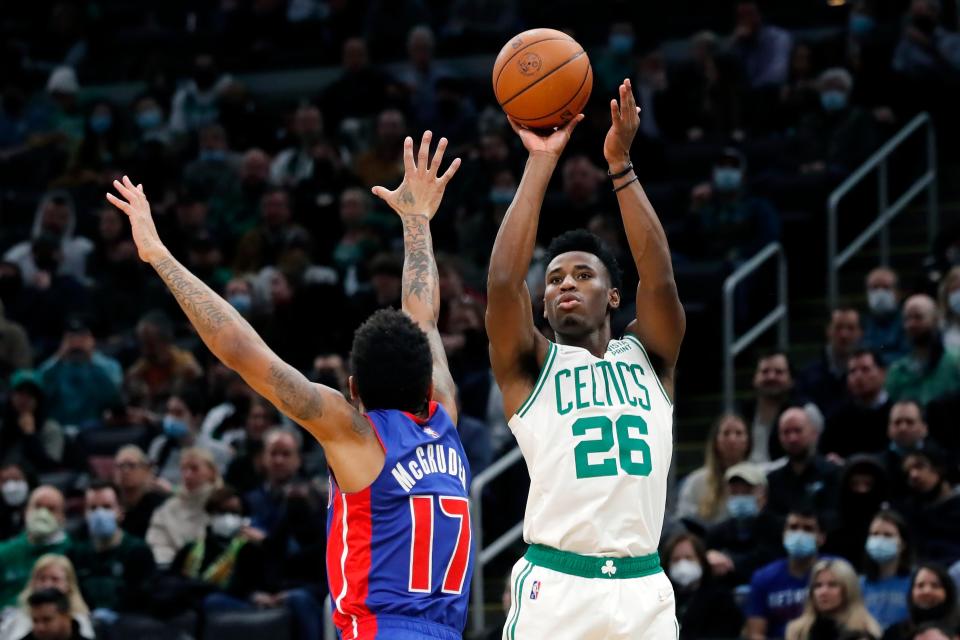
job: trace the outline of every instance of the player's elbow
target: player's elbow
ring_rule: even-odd
[[[488,271],[487,286],[487,296],[508,295],[515,293],[521,287],[524,282],[524,276],[519,276],[509,269],[495,268],[491,265]]]
[[[245,358],[245,352],[249,350],[249,345],[232,331],[226,331],[217,336],[216,346],[214,345],[214,353],[223,364],[234,371],[238,371]]]

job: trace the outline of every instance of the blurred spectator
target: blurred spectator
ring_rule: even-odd
[[[602,91],[604,95],[615,92],[624,79],[624,69],[630,68],[633,64],[635,41],[635,32],[632,22],[624,20],[610,22],[605,46],[595,54],[591,54],[591,65],[596,78],[595,85],[598,91]],[[653,109],[644,108],[644,117],[652,116]],[[643,102],[642,106],[647,107],[649,103]]]
[[[801,372],[798,378],[798,385],[804,395],[814,402],[825,416],[830,417],[842,403],[846,396],[848,358],[860,342],[862,335],[859,312],[855,309],[841,307],[833,310],[826,330],[827,344],[819,360],[811,364]]]
[[[786,515],[794,504],[807,504],[816,509],[820,522],[824,524],[824,532],[833,523],[836,513],[840,482],[840,468],[815,453],[819,429],[805,409],[794,407],[786,410],[779,418],[779,438],[787,459],[786,465],[768,473],[768,499],[767,508],[774,514]]]
[[[746,160],[742,153],[733,148],[726,148],[714,164],[711,182],[698,185],[691,191],[691,203],[685,235],[690,243],[691,257],[698,259],[724,261],[736,263],[746,260],[768,244],[780,238],[780,224],[777,211],[769,201],[748,195],[746,187]]]
[[[367,42],[361,37],[352,37],[345,40],[342,47],[341,62],[341,74],[323,91],[320,101],[325,116],[329,123],[331,133],[335,132],[345,125],[344,120],[358,118],[371,118],[384,108],[390,83],[384,74],[371,64]]]
[[[71,157],[77,150],[83,139],[84,129],[84,119],[78,98],[80,87],[76,72],[71,66],[58,66],[51,71],[46,84],[46,95],[32,106],[31,120],[37,123],[42,132],[41,139],[34,138],[34,144],[41,143],[46,144],[55,143],[66,158]]]
[[[878,453],[885,468],[890,485],[891,499],[896,501],[903,497],[907,489],[906,477],[903,470],[903,462],[907,454],[913,450],[923,448],[929,433],[928,427],[924,420],[921,408],[914,400],[905,400],[894,403],[891,407],[887,430],[888,445]]]
[[[119,450],[114,459],[113,479],[117,492],[120,507],[124,514],[121,524],[124,531],[136,538],[145,539],[154,511],[166,501],[169,494],[158,488],[151,464],[143,451],[135,445],[126,445]]]
[[[538,238],[548,241],[568,229],[582,226],[593,214],[610,208],[607,192],[602,192],[601,187],[606,179],[605,172],[595,165],[587,155],[569,155],[563,162],[561,169],[561,191],[553,194],[548,193],[543,208],[551,213],[541,219],[538,230]]]
[[[518,31],[518,0],[454,0],[450,8],[443,34],[446,38],[478,48],[491,45],[498,46],[502,44],[503,34]]]
[[[942,279],[939,289],[939,302],[942,321],[943,346],[948,350],[960,354],[960,266],[951,269]]]
[[[260,214],[261,200],[270,186],[269,180],[272,158],[261,148],[250,148],[242,154],[238,171],[239,181],[239,190],[234,199],[230,199],[225,202],[214,201],[211,214],[214,220],[214,227],[233,243],[256,226]]]
[[[146,313],[135,328],[140,349],[140,356],[127,371],[127,384],[144,393],[154,402],[160,397],[202,376],[202,369],[194,356],[189,352],[173,344],[173,329],[170,319],[163,312],[154,310]]]
[[[912,640],[957,640],[958,634],[953,630],[939,624],[933,623],[926,623],[917,627],[912,637]]]
[[[787,31],[771,25],[765,25],[757,1],[739,1],[736,6],[736,26],[733,34],[732,49],[740,60],[749,87],[754,88],[776,87],[784,84],[788,77],[790,55],[793,39]]]
[[[907,602],[910,587],[910,576],[912,572],[914,552],[908,525],[901,515],[895,511],[881,510],[873,519],[869,528],[869,535],[866,540],[863,567],[862,585],[865,603],[871,614],[884,630],[908,615]]]
[[[868,536],[868,532],[875,515],[882,506],[889,503],[889,494],[887,477],[884,469],[874,457],[867,454],[856,454],[849,459],[843,469],[839,485],[838,514],[836,525],[828,532],[825,553],[847,558],[855,568],[861,568],[864,551],[864,545]]]
[[[865,607],[857,577],[852,566],[843,559],[819,560],[812,570],[810,587],[802,615],[787,626],[785,640],[819,640],[841,637],[849,631],[865,631],[877,637],[883,630]]]
[[[286,509],[287,495],[295,482],[299,480],[298,476],[301,468],[300,443],[299,434],[282,429],[274,429],[263,436],[265,483],[242,497],[251,518],[251,525],[265,533],[271,532],[284,516]]]
[[[226,198],[232,196],[239,188],[239,171],[241,160],[240,155],[230,150],[227,131],[223,126],[217,123],[212,123],[200,127],[198,134],[198,156],[184,167],[182,182],[185,189],[195,193],[204,198]]]
[[[120,526],[124,518],[124,513],[119,503],[117,491],[109,483],[93,482],[86,490],[84,508],[88,539],[74,545],[69,554],[75,568],[79,585],[85,601],[94,609],[94,618],[113,619],[117,613],[145,610],[149,601],[150,581],[155,569],[153,555],[143,540],[124,531]]]
[[[916,294],[907,299],[904,305],[904,329],[911,347],[911,352],[891,364],[887,379],[887,389],[893,399],[912,398],[924,406],[935,398],[960,390],[960,356],[945,350],[941,336],[937,306],[933,298],[923,294]]]
[[[86,122],[83,140],[64,177],[60,182],[75,187],[87,186],[97,188],[109,183],[110,171],[126,162],[131,150],[123,133],[124,126],[114,105],[107,101],[101,100],[94,103]]]
[[[0,427],[0,464],[16,463],[24,466],[27,471],[35,473],[50,471],[60,466],[64,456],[65,442],[62,428],[56,421],[49,417],[46,398],[39,376],[31,370],[20,370],[11,375],[9,393],[5,402]]]
[[[0,543],[0,564],[3,568],[0,578],[0,608],[14,605],[17,593],[27,581],[36,560],[47,553],[63,554],[68,551],[73,543],[64,529],[65,522],[64,498],[59,489],[48,485],[42,485],[33,490],[29,498],[25,514],[25,529],[20,535]]]
[[[6,317],[2,300],[0,300],[0,379],[7,379],[13,371],[20,369],[31,368],[33,356],[28,334],[22,325]]]
[[[704,458],[704,465],[690,473],[684,481],[677,504],[675,518],[689,518],[706,527],[716,524],[732,515],[726,510],[727,502],[727,482],[724,472],[747,459],[750,452],[750,434],[742,418],[734,414],[724,414],[715,421],[707,437]]]
[[[314,147],[324,133],[323,119],[318,107],[302,103],[294,112],[290,129],[293,145],[279,152],[270,165],[270,180],[272,184],[289,189],[295,188],[301,182],[308,179],[313,175],[314,167],[313,153]]]
[[[161,147],[169,146],[172,142],[171,133],[167,126],[163,107],[154,96],[148,94],[137,98],[133,105],[134,119],[138,138],[142,146],[147,143],[154,143]]]
[[[363,278],[360,270],[363,264],[374,254],[380,243],[369,224],[369,218],[371,214],[372,202],[371,196],[362,188],[350,188],[343,191],[340,198],[339,215],[344,232],[333,252],[333,263],[343,275],[345,291],[348,296],[354,295],[360,287],[360,282]]]
[[[153,552],[157,565],[164,567],[168,565],[176,553],[186,544],[199,538],[209,521],[204,507],[213,490],[222,484],[220,474],[212,456],[208,451],[198,448],[192,448],[182,452],[180,456],[180,475],[182,482],[175,493],[153,513],[147,533],[146,540]]]
[[[309,245],[311,241],[309,233],[302,227],[294,222],[289,193],[281,188],[271,188],[264,193],[260,201],[260,223],[245,233],[237,244],[233,269],[240,274],[257,271],[266,266],[275,264],[283,251],[297,243]]]
[[[21,241],[6,251],[3,259],[18,265],[25,285],[35,284],[39,273],[46,272],[52,275],[69,275],[81,282],[85,280],[87,258],[95,246],[90,240],[76,234],[77,218],[73,199],[67,191],[55,190],[46,193],[41,199],[37,207],[29,239]],[[48,260],[36,261],[47,256],[37,254],[35,241],[43,236],[58,251],[59,259],[55,265]]]
[[[953,31],[949,31],[940,25],[941,4],[939,0],[913,0],[910,4],[910,8],[901,38],[896,48],[892,63],[893,70],[915,79],[938,85],[945,81],[956,82],[960,73],[960,36]]]
[[[50,416],[62,424],[83,427],[100,420],[105,410],[119,403],[123,374],[119,362],[105,355],[96,348],[96,341],[85,319],[77,315],[66,320],[63,339],[59,350],[38,368],[46,394]]]
[[[477,128],[477,112],[469,88],[469,82],[458,78],[450,77],[444,77],[437,80],[435,88],[436,104],[436,114],[433,119],[432,126],[437,133],[457,142],[451,153],[458,153],[462,150],[468,148],[468,141],[475,139]]]
[[[751,578],[749,601],[746,608],[747,619],[744,636],[748,640],[760,640],[783,637],[786,624],[801,614],[810,583],[811,571],[819,559],[818,551],[824,540],[824,530],[815,513],[795,505],[787,516],[783,531],[783,543],[788,558],[775,561],[757,570]]]
[[[25,508],[30,490],[29,482],[26,474],[21,466],[15,463],[0,464],[0,519],[0,542],[18,534],[23,529]]]
[[[233,446],[237,452],[230,464],[225,475],[225,481],[242,495],[252,491],[264,482],[265,457],[263,437],[269,430],[281,421],[275,408],[257,395],[249,400],[242,436],[234,433]]]
[[[960,559],[960,487],[954,487],[950,478],[955,472],[955,464],[950,454],[931,441],[926,443],[922,449],[912,451],[903,458],[903,471],[907,478],[909,493],[904,503],[903,512],[912,524],[917,538],[917,554],[919,559],[936,561],[948,566]]]
[[[741,76],[735,61],[721,50],[717,35],[710,31],[702,31],[693,35],[689,41],[692,57],[691,63],[674,74],[675,81],[671,86],[672,97],[669,103],[670,110],[681,110],[672,117],[676,124],[684,127],[683,139],[693,142],[702,141],[725,141],[730,138],[737,139],[742,136],[743,118]]]
[[[676,598],[676,615],[680,626],[679,639],[686,640],[735,637],[743,626],[743,615],[734,601],[730,588],[713,579],[702,541],[692,534],[681,533],[668,540],[663,549],[664,564],[663,569],[673,585]]]
[[[194,58],[190,78],[183,83],[173,96],[169,124],[170,129],[177,134],[189,134],[217,121],[219,117],[219,97],[232,81],[229,75],[221,74],[212,55],[208,54],[199,54]]]
[[[204,413],[203,399],[194,391],[188,389],[178,394],[171,395],[166,402],[166,411],[162,421],[163,433],[155,438],[151,443],[147,453],[159,476],[172,484],[177,484],[180,480],[181,458],[184,453],[195,447],[203,449],[211,453],[219,471],[224,471],[232,456],[232,452],[229,446],[202,433],[200,429]]]
[[[826,420],[825,430],[819,441],[818,448],[821,453],[844,458],[858,452],[872,452],[881,450],[888,444],[887,429],[892,402],[884,386],[886,374],[885,367],[878,352],[866,349],[854,349],[847,359],[846,388],[845,400]]]
[[[66,596],[57,589],[46,589],[32,593],[27,600],[30,614],[32,630],[20,640],[79,640],[83,638],[78,621],[73,620],[70,604]]]
[[[379,113],[376,120],[376,132],[371,148],[357,156],[354,165],[355,172],[365,186],[370,187],[379,185],[389,187],[400,183],[403,175],[402,142],[407,132],[406,118],[401,111],[395,108],[388,108]]]
[[[409,33],[415,26],[429,23],[430,12],[423,0],[373,0],[367,4],[363,19],[364,38],[374,49],[374,57],[385,59],[397,58],[403,50],[405,42],[409,43]]]
[[[215,291],[222,291],[232,276],[231,270],[223,265],[223,253],[218,242],[208,233],[200,232],[192,240],[188,248],[185,266],[204,283]]]
[[[782,521],[766,510],[767,480],[761,466],[745,462],[729,467],[723,477],[727,487],[726,511],[730,514],[727,518],[708,530],[706,535],[707,557],[713,574],[730,585],[740,585],[748,583],[754,571],[783,555],[782,540]]]
[[[410,30],[407,39],[407,51],[408,59],[396,76],[409,92],[409,99],[411,110],[421,126],[427,127],[432,126],[438,113],[438,104],[437,87],[441,79],[449,77],[452,73],[442,64],[434,59],[435,39],[432,29],[425,25],[419,25]]]
[[[884,362],[888,365],[908,351],[908,345],[904,331],[903,322],[899,307],[900,297],[897,273],[887,267],[878,267],[871,270],[866,277],[866,290],[869,312],[863,320],[864,329],[863,342],[864,346],[879,350],[883,356]]]
[[[79,637],[90,639],[96,638],[87,605],[84,601],[80,591],[73,565],[66,556],[51,553],[41,556],[33,566],[29,579],[17,599],[18,608],[11,610],[10,615],[6,616],[0,624],[0,638],[21,639],[33,629],[28,601],[32,594],[49,590],[56,590],[66,597],[70,614],[79,629]]]
[[[882,636],[882,640],[912,640],[914,632],[919,626],[928,623],[935,623],[950,629],[956,629],[960,620],[957,603],[957,588],[945,569],[940,564],[924,562],[919,564],[911,577],[909,590],[908,613],[907,617],[890,626]]]
[[[793,47],[790,57],[790,64],[788,81],[780,88],[780,105],[783,111],[783,122],[792,124],[800,121],[803,116],[816,110],[819,100],[819,94],[817,88],[816,68],[814,64],[814,51],[812,45],[802,42],[796,42]]]

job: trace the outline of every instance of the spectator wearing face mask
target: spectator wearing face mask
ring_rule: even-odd
[[[957,629],[960,618],[957,602],[957,588],[947,571],[938,563],[925,562],[918,565],[911,577],[908,594],[908,616],[889,627],[882,636],[882,640],[913,640],[916,629],[926,624],[937,624],[949,629]]]
[[[941,328],[944,347],[948,350],[960,354],[960,266],[952,268],[942,279],[939,289],[939,301],[942,320]]]
[[[861,582],[865,605],[884,630],[908,615],[907,596],[910,589],[910,577],[913,566],[913,548],[910,540],[910,530],[902,516],[897,512],[885,509],[878,512],[872,520],[864,547],[865,552]]]
[[[149,447],[147,454],[159,477],[174,485],[181,481],[180,462],[183,451],[195,447],[207,450],[212,456],[220,472],[224,471],[234,455],[229,446],[202,433],[200,429],[204,413],[203,399],[195,392],[184,391],[168,398],[162,423],[163,433],[155,438]]]
[[[900,311],[900,295],[897,273],[888,267],[877,267],[870,271],[866,278],[866,294],[869,312],[863,318],[863,346],[880,351],[884,360],[884,364],[888,365],[898,358],[906,354],[909,348],[903,326],[903,321]]]
[[[27,477],[22,467],[15,463],[0,465],[0,541],[6,540],[23,530],[24,522],[24,512],[30,490],[30,485]]]
[[[51,553],[41,556],[33,566],[28,582],[17,598],[18,608],[10,611],[0,624],[0,639],[20,639],[28,636],[32,629],[36,633],[30,600],[34,594],[52,591],[58,593],[66,600],[68,617],[72,619],[77,637],[85,639],[92,639],[96,637],[90,616],[90,611],[81,594],[72,562],[65,556]],[[34,637],[47,637],[42,634],[49,630],[41,623],[40,635]],[[67,628],[69,624],[62,624],[60,628]]]
[[[908,298],[904,305],[903,326],[910,344],[910,353],[897,360],[891,365],[887,379],[887,389],[893,399],[911,398],[924,406],[932,400],[960,390],[960,356],[945,349],[940,331],[939,314],[936,303],[929,295],[917,294]]]
[[[237,153],[231,150],[226,129],[218,123],[212,123],[201,127],[198,136],[198,153],[196,158],[184,167],[183,176],[183,185],[186,190],[194,192],[204,199],[223,200],[235,196],[240,187],[239,171],[242,157]]]
[[[0,608],[13,605],[18,591],[26,581],[37,558],[48,553],[65,554],[73,543],[64,529],[65,520],[64,497],[58,489],[51,486],[43,485],[36,488],[30,495],[25,514],[25,530],[19,535],[0,544],[0,567],[4,568],[0,574]]]
[[[665,560],[663,568],[673,585],[676,600],[677,618],[680,626],[679,639],[686,640],[721,638],[729,638],[737,636],[743,624],[743,616],[736,604],[729,588],[714,580],[710,570],[703,544],[699,538],[689,533],[680,533],[667,541],[661,555]]]

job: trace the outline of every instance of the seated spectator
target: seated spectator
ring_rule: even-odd
[[[276,264],[282,252],[297,243],[310,245],[311,239],[308,231],[294,222],[293,211],[288,191],[280,188],[272,188],[265,191],[260,200],[260,223],[244,234],[237,243],[233,266],[235,271],[240,274],[257,271],[266,266]]]
[[[828,527],[832,525],[836,516],[837,502],[839,490],[840,468],[816,453],[818,430],[806,410],[799,408],[790,408],[781,415],[779,423],[779,435],[787,460],[785,465],[768,474],[768,498],[767,507],[772,513],[786,516],[792,505],[803,503],[813,505],[821,521]]]
[[[881,640],[912,640],[914,633],[922,624],[939,624],[948,629],[957,629],[960,622],[960,615],[957,604],[957,588],[946,570],[940,564],[923,562],[919,564],[911,577],[909,589],[908,615],[888,628],[883,635]]]
[[[852,566],[843,559],[820,560],[814,567],[803,614],[787,626],[785,640],[814,640],[843,637],[849,631],[865,631],[876,637],[882,632],[881,627],[865,607],[856,574]]]
[[[23,530],[24,522],[24,512],[30,490],[29,482],[26,474],[20,465],[13,463],[0,465],[0,509],[0,542],[16,535]]]
[[[755,89],[777,87],[785,83],[788,76],[790,54],[793,42],[790,33],[780,28],[764,23],[757,1],[739,1],[736,7],[736,27],[733,35],[732,50],[739,59],[749,87]]]
[[[707,557],[713,574],[728,584],[739,585],[748,583],[754,571],[783,555],[782,538],[782,521],[765,509],[766,503],[767,480],[761,466],[746,462],[729,467],[724,476],[727,487],[726,509],[729,517],[707,531],[706,544],[708,548]]]
[[[750,451],[750,435],[742,418],[734,414],[725,414],[715,421],[707,437],[705,451],[705,462],[703,466],[690,473],[684,481],[677,504],[675,516],[677,519],[690,518],[705,527],[716,524],[730,516],[726,509],[727,493],[727,482],[724,475],[728,469],[747,459]]]
[[[86,320],[78,315],[67,319],[61,345],[57,353],[39,367],[38,372],[42,379],[47,396],[50,416],[62,424],[83,427],[100,420],[105,410],[119,403],[123,374],[121,365],[114,359],[105,355],[96,348],[96,341]]]
[[[893,399],[912,398],[924,406],[932,400],[960,389],[960,356],[945,350],[940,331],[938,310],[935,301],[924,293],[909,297],[904,305],[904,330],[910,345],[910,353],[891,364],[887,379],[887,389]]]
[[[128,445],[121,448],[114,457],[113,483],[116,488],[120,507],[124,515],[121,524],[123,530],[135,538],[145,539],[154,511],[168,499],[169,493],[159,488],[152,466],[144,452],[135,445]]]
[[[866,293],[869,311],[863,319],[864,330],[863,343],[865,347],[878,350],[882,355],[886,366],[907,353],[908,346],[903,327],[903,321],[900,309],[900,293],[897,273],[888,267],[877,267],[870,271],[866,278]]]
[[[290,130],[293,145],[279,152],[275,157],[270,167],[270,183],[286,189],[294,189],[302,182],[312,177],[314,169],[313,147],[324,133],[323,119],[319,109],[313,105],[303,104],[298,107],[293,115]]]
[[[743,615],[734,600],[730,589],[712,578],[702,541],[692,534],[680,533],[667,541],[662,552],[665,561],[663,569],[673,585],[676,599],[676,614],[680,626],[679,639],[686,640],[736,637],[743,624]]]
[[[226,482],[237,490],[242,496],[260,486],[264,481],[265,458],[264,453],[264,435],[281,421],[274,406],[256,395],[250,400],[245,419],[243,435],[233,440],[237,453],[228,468],[225,477]]]
[[[64,496],[57,488],[46,485],[40,485],[30,495],[25,513],[25,529],[20,535],[0,543],[0,566],[3,570],[0,574],[0,608],[13,605],[18,592],[26,582],[34,563],[39,557],[49,553],[64,554],[71,548],[72,541],[64,529],[65,523]]]
[[[127,371],[127,382],[136,390],[145,392],[148,398],[153,400],[202,376],[202,369],[194,356],[189,352],[173,344],[173,328],[169,318],[161,311],[151,311],[143,316],[137,326],[136,333],[140,348],[140,356]]]
[[[84,601],[79,588],[73,565],[66,556],[51,553],[41,556],[33,566],[29,579],[17,599],[18,608],[9,610],[9,615],[5,616],[0,623],[0,638],[18,639],[27,637],[34,625],[30,613],[29,599],[35,593],[54,590],[62,594],[67,600],[69,613],[79,630],[79,638],[94,639],[95,635],[88,606]]]
[[[19,463],[29,472],[38,473],[52,470],[60,466],[63,458],[65,444],[63,431],[56,421],[48,417],[46,398],[38,376],[33,371],[21,370],[11,376],[10,391],[4,406],[0,428],[0,464]]]
[[[189,79],[173,94],[169,124],[170,130],[178,135],[186,135],[197,131],[201,128],[217,121],[220,113],[219,104],[220,98],[232,81],[231,75],[220,72],[213,56],[207,53],[200,53],[194,59]]]
[[[960,35],[940,25],[941,3],[937,0],[912,0],[903,33],[894,53],[892,64],[894,70],[911,78],[925,81],[937,86],[946,81],[955,81],[960,73]]]
[[[878,352],[865,349],[854,349],[847,359],[846,390],[846,399],[826,420],[826,426],[818,444],[819,451],[825,455],[843,459],[859,452],[872,452],[882,450],[887,444],[887,428],[892,402],[884,386],[886,373],[882,358]]]
[[[3,303],[0,299],[0,379],[5,379],[16,370],[30,368],[32,364],[33,356],[28,334],[22,325],[6,317]]]
[[[891,501],[897,502],[903,498],[907,491],[906,475],[903,470],[903,464],[906,454],[916,449],[924,448],[928,433],[928,427],[924,420],[920,406],[912,400],[904,400],[894,404],[891,408],[887,431],[888,445],[879,452],[879,458],[886,471],[889,484]]]
[[[933,560],[949,566],[960,559],[960,487],[955,487],[949,478],[956,471],[951,455],[930,440],[923,448],[909,452],[904,458],[903,467],[909,489],[909,493],[904,503],[904,514],[911,523],[917,536],[917,555],[920,560]]]
[[[85,601],[94,609],[94,617],[109,621],[115,618],[115,614],[144,610],[149,599],[150,581],[155,570],[153,555],[144,541],[125,532],[120,526],[124,518],[115,487],[101,481],[92,483],[85,492],[85,517],[89,539],[74,545],[68,552],[75,568],[79,585]]]
[[[169,564],[178,550],[188,543],[198,539],[209,521],[204,507],[213,490],[222,484],[218,468],[210,452],[199,448],[189,448],[180,453],[180,476],[182,483],[171,497],[153,513],[147,533],[146,540],[152,551],[157,565],[164,567]]]
[[[926,623],[916,628],[911,640],[957,640],[958,634],[953,630],[947,628],[939,624],[933,623]]]
[[[233,454],[229,446],[201,433],[200,429],[204,413],[203,399],[195,392],[185,391],[168,397],[162,424],[163,432],[152,441],[147,452],[148,457],[156,469],[158,476],[172,484],[177,484],[180,479],[180,459],[183,451],[195,447],[207,450],[212,456],[221,472],[227,468]]]
[[[960,266],[951,269],[943,278],[939,287],[939,301],[942,324],[941,328],[944,347],[949,351],[960,354]]]
[[[360,270],[365,262],[376,252],[380,245],[380,241],[369,223],[373,203],[370,195],[362,188],[350,188],[343,191],[340,197],[339,212],[340,221],[344,233],[334,248],[332,256],[334,265],[342,273],[345,291],[349,297],[357,293],[363,278]]]
[[[864,570],[861,579],[862,588],[866,607],[884,630],[908,615],[907,602],[913,563],[913,547],[910,540],[910,530],[905,520],[896,511],[882,510],[876,514],[870,525],[868,537],[865,544]]]
[[[862,335],[859,312],[852,308],[839,307],[833,310],[826,330],[827,344],[819,359],[803,370],[798,377],[798,386],[804,396],[813,401],[828,419],[843,402],[846,396],[848,358],[860,342]]]
[[[434,33],[429,26],[419,25],[410,30],[407,39],[407,47],[408,61],[400,68],[397,78],[405,87],[409,95],[411,112],[416,115],[419,123],[424,126],[432,126],[438,111],[437,96],[437,85],[443,79],[452,75],[443,63],[437,62],[434,55],[435,45]],[[374,184],[392,184],[390,180],[377,182]]]
[[[69,602],[65,595],[56,589],[48,589],[33,593],[28,599],[32,630],[20,640],[79,640],[83,637],[78,622],[72,618]]]
[[[843,468],[839,488],[837,518],[833,528],[829,531],[824,549],[825,553],[847,558],[856,569],[860,568],[865,543],[871,523],[878,510],[890,500],[886,472],[874,457],[866,454],[856,454],[849,459]]]
[[[268,534],[278,525],[286,510],[287,497],[292,486],[298,479],[301,465],[300,448],[301,442],[299,433],[279,428],[267,433],[263,438],[265,455],[264,459],[265,481],[262,485],[244,496],[244,501],[251,519],[251,526]]]
[[[403,177],[402,142],[407,130],[406,119],[400,110],[388,107],[377,116],[375,138],[371,148],[357,156],[354,165],[354,171],[365,186],[398,184]]]
[[[239,154],[231,151],[226,130],[220,123],[212,123],[201,127],[198,136],[198,156],[184,167],[182,178],[182,186],[205,200],[226,199],[235,195],[239,189],[239,170],[241,159]]]
[[[324,89],[320,101],[324,114],[329,118],[330,132],[337,132],[344,120],[350,118],[371,118],[383,109],[391,83],[377,67],[371,64],[367,43],[362,37],[351,37],[344,40],[342,48],[341,72],[337,78]]]
[[[787,516],[783,532],[783,543],[788,558],[775,561],[757,570],[750,580],[750,595],[746,610],[747,619],[744,636],[748,640],[762,640],[783,637],[787,623],[801,615],[810,585],[811,571],[819,559],[818,552],[824,541],[824,532],[817,515],[812,509],[794,507]]]
[[[940,397],[930,402],[925,409],[924,413],[931,437],[949,451],[960,452],[960,431],[956,425],[956,418],[960,413],[960,390]]]

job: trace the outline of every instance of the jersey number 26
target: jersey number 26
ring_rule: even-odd
[[[618,465],[627,475],[648,476],[652,468],[649,444],[641,437],[647,435],[647,423],[641,416],[624,414],[617,419],[615,426],[616,438],[614,436],[614,424],[607,416],[596,416],[580,418],[573,423],[572,432],[575,437],[587,435],[589,431],[599,430],[599,438],[586,439],[579,442],[574,449],[577,479],[613,476],[618,475]],[[589,454],[610,453],[617,446],[617,455],[605,458],[596,462],[590,462]],[[630,430],[635,430],[638,435],[633,435]]]

